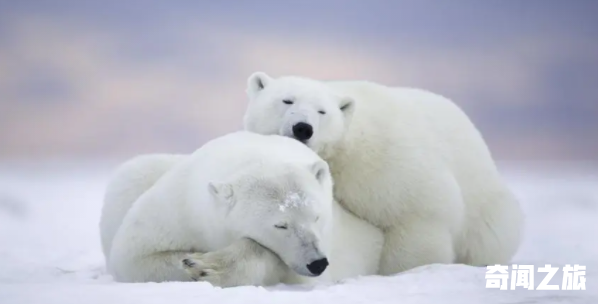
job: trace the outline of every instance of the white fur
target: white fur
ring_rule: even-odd
[[[272,78],[261,71],[249,76],[247,91],[249,102],[244,119],[245,129],[259,134],[278,134],[294,138],[292,126],[300,121],[313,126],[313,136],[305,143],[328,162],[335,182],[334,197],[348,210],[385,231],[385,243],[380,266],[380,274],[392,274],[430,263],[461,263],[473,265],[502,264],[509,262],[519,246],[524,219],[517,200],[502,181],[485,142],[471,121],[453,102],[442,96],[418,89],[389,87],[365,81],[322,81],[292,76]]]
[[[103,246],[109,272],[119,281],[133,282],[205,280],[222,287],[244,285],[268,285],[278,283],[304,283],[315,279],[306,277],[305,265],[310,261],[326,256],[331,264],[317,280],[334,280],[377,273],[383,238],[382,232],[368,223],[353,216],[332,200],[332,182],[327,164],[312,151],[296,141],[280,136],[264,136],[247,132],[237,132],[212,140],[190,156],[161,154],[139,156],[122,164],[108,187],[100,225]],[[280,230],[273,226],[288,225],[288,230]]]
[[[104,202],[100,224],[102,248],[107,261],[111,250],[112,241],[118,230],[125,216],[132,205],[146,190],[153,186],[156,181],[167,171],[172,168],[175,164],[186,157],[182,155],[166,154],[153,154],[151,155],[143,155],[132,158],[118,167],[113,177],[108,184],[104,198]]]

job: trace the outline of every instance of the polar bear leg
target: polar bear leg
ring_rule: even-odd
[[[215,286],[224,287],[245,286],[249,285],[258,286],[266,286],[280,283],[287,271],[287,266],[281,261],[279,257],[269,250],[263,247],[252,240],[243,238],[220,250],[206,253],[194,253],[186,255],[181,261],[181,266],[189,275],[194,281],[206,281]]]
[[[145,254],[136,254],[131,251],[116,255],[113,249],[111,258],[109,262],[110,264],[111,273],[116,281],[121,282],[135,283],[146,282],[188,281],[192,281],[188,274],[184,270],[179,267],[181,258],[182,260],[190,253],[182,251],[171,251],[157,252]],[[114,249],[119,249],[115,245]]]
[[[402,223],[400,227],[395,227],[386,231],[385,236],[385,242],[382,253],[379,270],[380,275],[390,275],[424,265],[436,263],[448,264],[453,262],[455,258],[452,242],[452,238],[449,232],[445,228],[439,227],[435,222],[418,221],[414,223]]]
[[[114,175],[107,186],[104,198],[104,203],[100,220],[101,241],[102,249],[107,262],[109,259],[113,241],[121,225],[124,218],[131,207],[138,198],[149,189],[169,170],[186,156],[178,154],[144,154],[128,160],[118,167]]]
[[[438,263],[443,264],[454,263],[456,258],[453,234],[460,229],[463,219],[464,206],[460,188],[452,174],[447,170],[441,170],[439,166],[420,170],[413,169],[404,171],[410,174],[410,180],[415,181],[410,187],[411,195],[414,199],[409,203],[410,209],[406,209],[405,214],[401,219],[385,229],[385,241],[379,270],[380,274],[387,275],[407,270],[424,265]]]
[[[215,286],[226,287],[250,285],[259,286],[265,286],[279,283],[286,273],[288,268],[274,253],[249,239],[242,239],[220,250],[204,253],[177,251],[167,251],[148,254],[133,254],[117,255],[110,261],[115,279],[120,282],[155,282],[178,281],[206,281],[211,283]]]

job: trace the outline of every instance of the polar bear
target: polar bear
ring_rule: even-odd
[[[354,214],[383,230],[385,234],[385,242],[380,265],[380,273],[389,275],[431,263],[459,263],[477,266],[508,263],[519,247],[524,218],[517,200],[501,179],[488,148],[479,132],[462,110],[447,98],[421,89],[390,87],[367,81],[320,81],[304,77],[288,76],[274,78],[262,72],[256,72],[248,78],[247,94],[249,100],[243,120],[245,130],[262,134],[278,134],[296,139],[312,149],[328,162],[335,182],[334,195],[341,205]]]
[[[100,225],[103,249],[108,269],[117,281],[134,282],[186,281],[193,280],[207,281],[217,286],[259,285],[264,286],[279,283],[306,283],[327,280],[335,280],[362,275],[377,274],[379,259],[383,244],[383,234],[379,229],[349,213],[332,199],[332,182],[327,164],[312,151],[294,140],[280,136],[264,136],[247,132],[236,132],[211,141],[191,155],[153,154],[138,156],[122,164],[107,187]]]

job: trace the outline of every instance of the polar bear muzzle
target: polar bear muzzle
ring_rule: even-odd
[[[312,125],[309,124],[304,122],[299,122],[292,127],[293,137],[303,143],[306,143],[313,135],[313,129]]]
[[[321,258],[323,259],[319,259],[312,262],[306,266],[307,268],[313,275],[318,276],[322,274],[326,269],[329,264],[327,258]]]

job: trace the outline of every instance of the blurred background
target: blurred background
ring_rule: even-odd
[[[464,109],[480,128],[497,160],[571,161],[598,160],[598,1],[573,0],[485,1],[467,0],[445,1],[223,1],[0,1],[0,161],[64,159],[123,159],[140,153],[159,152],[191,152],[209,139],[240,128],[246,100],[244,91],[247,77],[254,71],[264,71],[273,76],[293,74],[322,79],[365,79],[393,86],[420,87],[448,96]]]

